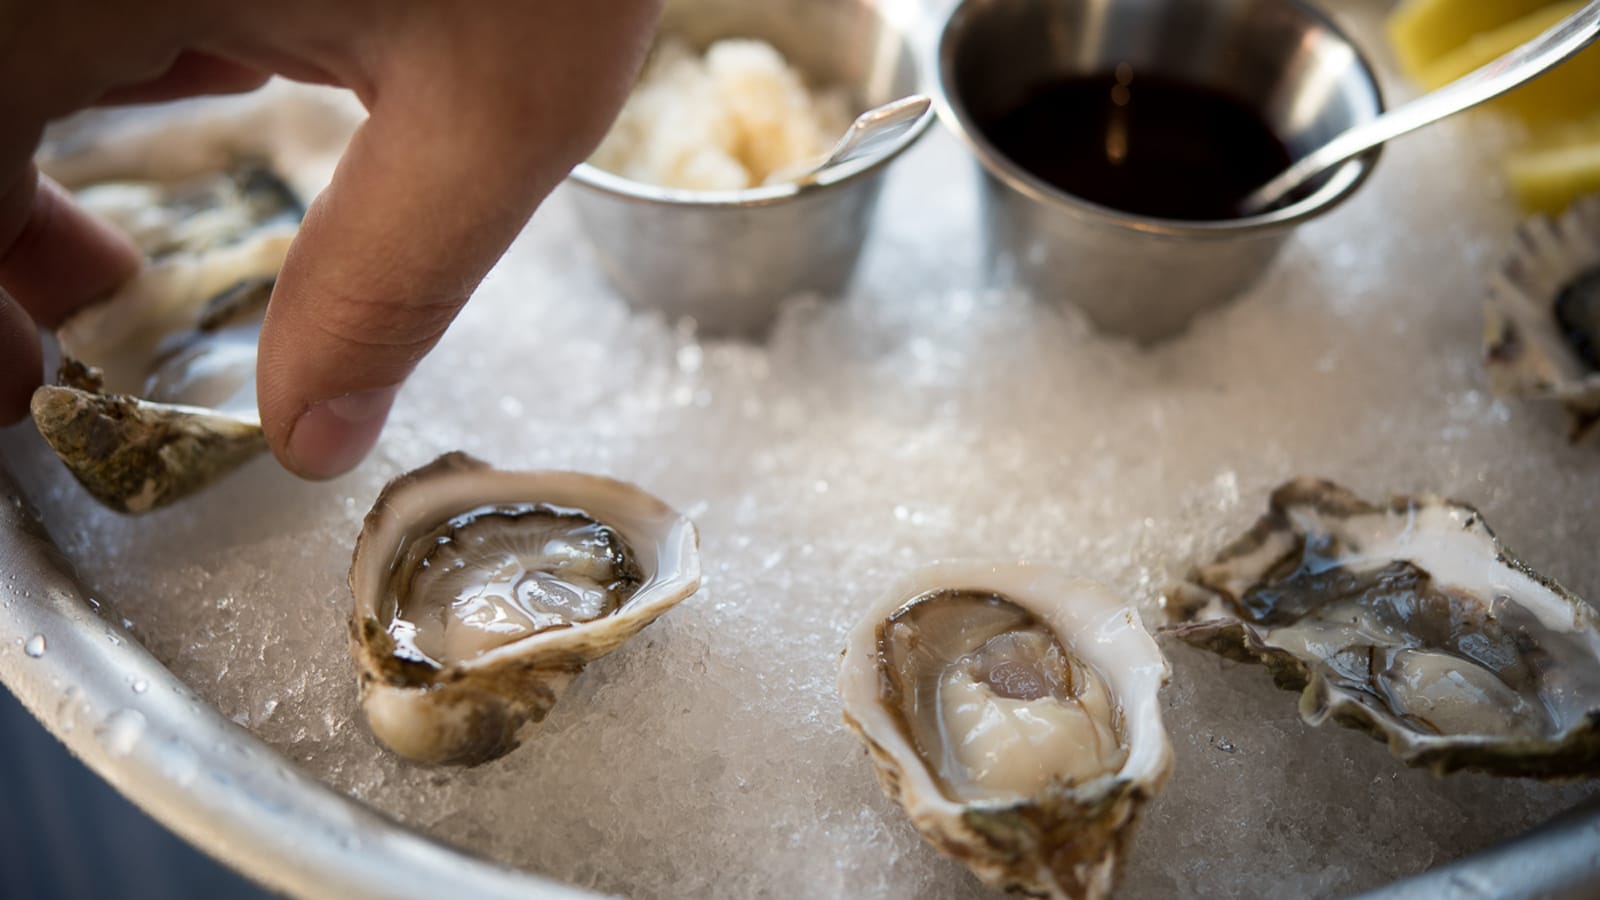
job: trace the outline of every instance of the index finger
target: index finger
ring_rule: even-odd
[[[328,478],[354,467],[375,442],[397,387],[441,336],[468,297],[550,190],[598,143],[638,69],[656,11],[654,2],[611,0],[530,6],[521,27],[493,17],[464,17],[432,6],[441,21],[421,24],[387,54],[373,80],[372,116],[356,134],[326,191],[312,204],[279,277],[261,336],[257,393],[267,439],[283,464],[304,477]]]

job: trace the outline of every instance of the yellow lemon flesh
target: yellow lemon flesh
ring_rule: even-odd
[[[1544,75],[1494,101],[1488,108],[1517,117],[1531,128],[1530,138],[1508,154],[1503,164],[1519,205],[1529,212],[1560,213],[1579,195],[1600,191],[1600,44],[1595,44]],[[1424,90],[1434,90],[1485,65],[1557,24],[1584,5],[1580,0],[1405,0],[1388,19],[1389,34],[1402,69]]]
[[[1387,24],[1390,39],[1403,72],[1414,81],[1421,81],[1421,74],[1427,67],[1469,41],[1478,34],[1494,30],[1536,11],[1547,4],[1550,0],[1405,0],[1391,15]]]
[[[1600,193],[1600,110],[1585,120],[1544,129],[1526,146],[1513,151],[1506,159],[1506,171],[1519,205],[1527,211],[1560,214],[1576,197],[1589,193]]]
[[[1493,102],[1492,108],[1515,115],[1534,125],[1580,117],[1600,108],[1600,45],[1593,45],[1555,69]],[[1424,67],[1415,78],[1422,88],[1433,90],[1475,70],[1537,36],[1574,12],[1584,4],[1578,0],[1566,0],[1547,6],[1502,27],[1478,35]]]

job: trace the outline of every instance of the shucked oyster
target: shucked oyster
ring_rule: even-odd
[[[1600,423],[1600,194],[1578,200],[1561,218],[1535,217],[1517,229],[1517,247],[1491,282],[1485,313],[1484,356],[1492,387],[1501,395],[1539,397],[1561,401],[1569,414],[1569,438],[1575,442],[1586,438]]]
[[[472,765],[494,759],[514,749],[525,726],[541,721],[585,664],[610,652],[699,587],[698,539],[693,524],[658,500],[632,486],[603,477],[563,472],[504,472],[457,452],[394,480],[382,490],[357,540],[349,580],[356,601],[350,629],[364,712],[373,733],[396,753],[424,763]]]
[[[170,182],[129,180],[99,181],[75,190],[75,202],[121,228],[152,261],[177,253],[194,253],[243,241],[261,230],[285,226],[292,230],[305,212],[301,199],[265,163],[247,159],[239,161],[225,171]]]
[[[946,563],[922,569],[876,604],[849,634],[839,680],[846,722],[865,739],[885,793],[902,804],[925,839],[992,885],[1046,897],[1094,898],[1109,895],[1143,805],[1161,789],[1170,773],[1173,754],[1160,716],[1158,693],[1168,674],[1167,663],[1135,612],[1103,587],[1036,564],[986,566]]]
[[[1465,768],[1510,775],[1561,777],[1600,774],[1600,621],[1591,607],[1519,561],[1497,541],[1476,509],[1437,497],[1395,497],[1386,505],[1370,504],[1331,482],[1301,479],[1274,490],[1269,512],[1211,563],[1197,568],[1169,595],[1180,638],[1233,659],[1267,664],[1279,686],[1302,691],[1300,713],[1312,725],[1330,718],[1386,739],[1392,752],[1406,763],[1443,773]]]
[[[128,229],[151,259],[144,269],[107,299],[76,312],[56,333],[63,359],[60,384],[39,388],[32,401],[32,415],[42,435],[82,484],[101,501],[122,512],[140,513],[183,497],[265,449],[255,402],[256,342],[271,289],[303,212],[300,203],[272,173],[250,163],[231,172],[170,185],[108,183],[80,191],[80,201]]]

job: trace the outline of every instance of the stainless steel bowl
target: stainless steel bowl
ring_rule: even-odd
[[[692,316],[707,333],[752,336],[761,334],[776,316],[780,300],[801,292],[835,295],[848,283],[868,235],[868,228],[888,163],[927,130],[927,118],[885,153],[840,167],[811,186],[778,185],[737,191],[683,191],[635,182],[584,163],[572,173],[577,212],[606,277],[635,308],[660,310],[670,317]],[[724,36],[754,37],[770,43],[814,85],[843,85],[863,110],[919,90],[919,77],[913,51],[901,27],[870,0],[669,0],[660,33],[677,35],[699,49]]]
[[[1240,294],[1264,273],[1294,225],[1334,208],[1362,183],[1376,162],[1376,151],[1336,170],[1308,195],[1287,207],[1249,218],[1195,222],[1143,217],[1102,206],[1062,192],[1015,164],[996,149],[978,125],[1017,106],[1029,91],[1050,79],[1107,72],[1126,62],[1135,70],[1218,90],[1257,110],[1296,159],[1351,124],[1380,114],[1382,99],[1372,70],[1351,41],[1323,14],[1295,0],[966,0],[950,15],[938,45],[939,112],[976,155],[985,172],[983,195],[985,253],[994,279],[1079,306],[1102,330],[1150,342],[1180,332],[1196,313]]]

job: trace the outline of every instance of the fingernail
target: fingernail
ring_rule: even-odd
[[[287,447],[290,467],[304,477],[321,480],[335,477],[352,469],[363,460],[376,443],[398,390],[398,385],[344,395],[314,404],[301,415],[291,431]]]

